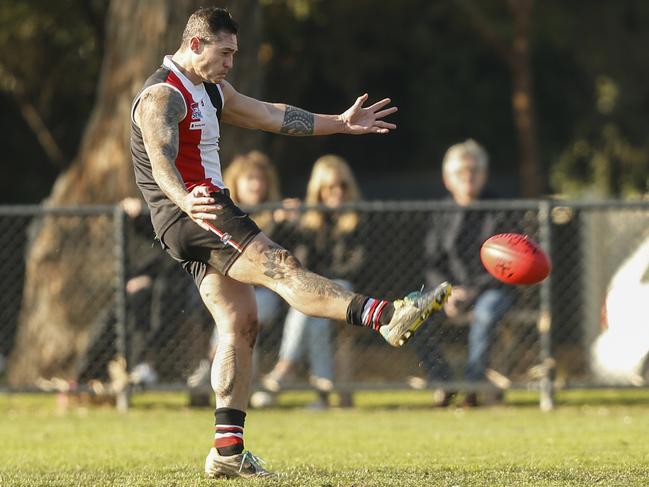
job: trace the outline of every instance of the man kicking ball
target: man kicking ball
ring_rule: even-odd
[[[287,135],[300,136],[336,134],[386,134],[397,126],[382,120],[397,110],[387,98],[367,107],[363,106],[368,97],[364,94],[342,115],[318,115],[289,105],[262,102],[239,93],[225,79],[237,50],[237,25],[226,10],[218,8],[200,8],[189,17],[179,49],[171,56],[166,56],[161,67],[150,76],[133,102],[131,145],[136,181],[150,209],[153,226],[164,249],[192,275],[204,302],[217,324],[219,337],[218,348],[213,362],[211,380],[216,399],[214,443],[205,461],[205,471],[209,477],[247,477],[273,475],[260,465],[257,457],[244,450],[243,432],[251,381],[251,358],[257,332],[257,310],[252,286],[265,286],[282,296],[290,306],[306,314],[367,327],[379,332],[391,346],[402,346],[432,312],[440,309],[450,293],[450,284],[442,283],[435,290],[392,302],[354,293],[304,268],[294,256],[264,235],[252,220],[233,203],[223,183],[219,153],[220,122]]]

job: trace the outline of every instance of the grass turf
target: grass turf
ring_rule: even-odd
[[[433,410],[428,407],[430,393],[360,393],[356,395],[357,409],[322,412],[305,411],[302,407],[312,396],[295,392],[284,396],[279,408],[252,412],[246,422],[246,445],[269,462],[267,466],[283,474],[279,481],[207,481],[202,474],[202,463],[210,443],[212,421],[210,409],[186,409],[184,395],[173,393],[148,393],[135,396],[133,409],[123,415],[108,407],[82,407],[74,404],[64,412],[58,410],[56,397],[44,395],[0,395],[0,486],[156,486],[251,485],[306,486],[539,486],[646,485],[649,481],[649,391],[630,391],[560,392],[557,411],[544,414],[537,409],[533,393],[510,392],[504,406],[470,410]]]

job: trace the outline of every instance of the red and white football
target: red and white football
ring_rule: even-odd
[[[525,285],[538,283],[547,277],[551,269],[551,264],[547,255],[538,244],[525,235],[513,233],[506,233],[492,236],[483,243],[480,254],[481,260],[485,268],[492,276],[501,281],[510,284],[521,284]]]

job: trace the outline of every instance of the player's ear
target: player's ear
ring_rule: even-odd
[[[200,38],[196,36],[193,37],[189,39],[189,46],[190,50],[196,54],[199,54],[201,50],[202,46],[202,42]]]

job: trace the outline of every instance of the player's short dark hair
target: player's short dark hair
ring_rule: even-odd
[[[237,34],[238,30],[238,25],[231,16],[227,9],[216,7],[203,7],[196,10],[189,18],[183,33],[182,38],[183,44],[187,43],[192,37],[197,37],[208,40],[215,37],[220,33]]]

